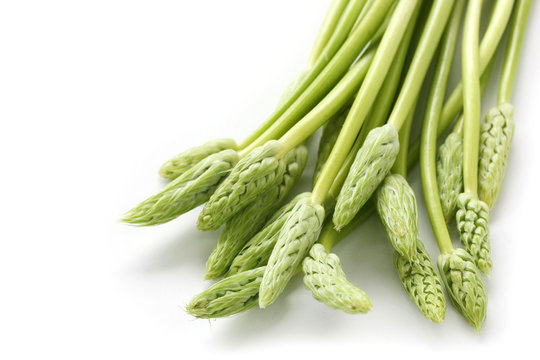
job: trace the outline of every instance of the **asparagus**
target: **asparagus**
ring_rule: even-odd
[[[305,284],[317,301],[348,313],[364,313],[372,309],[371,301],[363,291],[348,281],[338,256],[330,250],[376,209],[394,250],[394,265],[403,288],[425,317],[435,322],[443,321],[446,309],[443,284],[452,303],[479,332],[486,318],[487,296],[481,271],[487,274],[491,269],[489,235],[489,211],[500,193],[514,129],[511,95],[531,0],[500,0],[495,4],[485,35],[478,41],[482,2],[478,0],[468,2],[462,41],[462,81],[444,102],[446,88],[465,4],[464,0],[437,0],[426,5],[423,12],[421,1],[363,0],[334,0],[313,47],[307,66],[284,91],[273,114],[239,145],[232,139],[217,139],[187,150],[164,163],[159,174],[170,181],[161,192],[147,199],[124,215],[122,221],[139,226],[162,224],[206,202],[196,225],[200,230],[214,230],[226,225],[207,262],[205,278],[223,278],[195,297],[185,309],[197,318],[216,318],[240,313],[258,305],[265,309],[277,299],[295,274],[303,272]],[[419,236],[416,197],[406,178],[407,171],[419,156],[424,200],[440,252],[437,261],[442,282]],[[480,122],[480,99],[489,79],[495,51],[514,8],[497,104]],[[311,192],[302,193],[283,206],[306,165],[307,149],[302,144],[324,125]],[[438,46],[438,52],[420,140],[408,144],[419,92]],[[463,249],[454,248],[446,224],[455,213]],[[437,153],[437,140],[463,107],[464,113]]]

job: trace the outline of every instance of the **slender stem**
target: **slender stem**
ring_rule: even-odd
[[[368,0],[364,6],[357,19],[352,29],[353,32],[362,20],[365,16],[367,12],[371,7],[374,1],[375,0]]]
[[[499,105],[511,101],[511,97],[515,80],[516,73],[525,33],[531,6],[532,4],[532,0],[517,0],[514,11],[509,37],[499,90],[498,99]]]
[[[415,110],[416,105],[412,107],[399,133],[399,138],[400,148],[398,154],[391,171],[393,173],[401,175],[406,179],[407,173],[407,165],[409,142],[410,134],[414,118]]]
[[[282,105],[283,111],[278,111],[278,116],[269,121],[259,129],[265,128],[263,132],[257,131],[257,136],[251,136],[239,146],[248,152],[270,140],[279,138],[318,103],[339,81],[348,70],[382,23],[388,10],[391,6],[393,0],[380,0],[373,5],[359,25],[342,44],[336,44],[335,37],[340,36],[346,37],[360,9],[350,21],[343,20],[345,17],[349,19],[348,13],[353,4],[358,4],[360,0],[352,0],[341,19],[336,30],[322,54],[303,80],[289,101]],[[347,32],[343,35],[341,28],[346,28]],[[348,26],[341,26],[346,22]],[[338,46],[339,50],[333,49]]]
[[[350,70],[323,100],[322,100],[307,114],[286,133],[280,138],[281,146],[281,153],[284,154],[299,144],[303,142],[332,116],[338,112],[354,95],[360,86],[366,74],[374,56],[374,50],[370,50],[362,56],[362,57]],[[239,152],[241,158],[248,154],[252,150],[251,146]]]
[[[312,67],[316,61],[319,57],[334,31],[346,7],[350,0],[333,0],[331,5],[329,9],[326,14],[325,18],[317,36],[314,44],[311,51],[308,61],[308,67]]]
[[[383,82],[412,16],[419,4],[418,0],[399,2],[393,14],[387,29],[376,52],[375,56],[364,81],[353,104],[332,151],[319,177],[312,194],[312,202],[316,204],[322,204],[325,200],[335,177],[339,171],[350,150]]]
[[[426,113],[421,136],[420,169],[425,202],[430,221],[441,253],[449,253],[453,251],[453,247],[441,206],[436,176],[437,129],[445,94],[446,87],[452,64],[465,0],[457,0],[442,41],[426,109]]]
[[[420,150],[420,137],[419,137],[410,143],[408,157],[408,167],[410,168],[414,166],[419,156]],[[493,67],[493,58],[489,63],[481,77],[481,93],[483,97],[486,89],[489,82]],[[451,118],[448,122],[443,113],[439,122],[437,130],[437,136],[440,137],[447,129],[451,123]],[[454,129],[461,131],[462,121],[462,117],[460,117],[456,123]],[[456,116],[457,112],[452,118]]]
[[[330,216],[329,221],[325,221],[322,229],[319,235],[318,242],[324,246],[327,252],[330,252],[333,247],[353,231],[362,223],[370,217],[374,213],[375,208],[372,202],[370,201],[363,207],[350,223],[338,232],[335,229]]]
[[[514,0],[498,0],[495,5],[488,26],[480,44],[479,57],[480,62],[479,67],[480,73],[483,73],[493,57],[510,17]],[[463,84],[460,82],[453,91],[445,103],[439,127],[441,129],[446,129],[461,110],[463,105]]]
[[[479,64],[479,52],[478,41],[482,4],[482,0],[470,0],[468,5],[464,24],[462,46],[462,73],[463,93],[464,122],[463,133],[464,142],[463,159],[464,185],[465,192],[473,195],[477,195],[478,173],[479,139],[480,133],[481,100],[480,87]]]
[[[493,58],[488,65],[488,66],[480,78],[481,95],[482,99],[484,95],[487,88],[493,67],[493,62],[494,64]],[[452,131],[456,133],[461,134],[461,133],[463,129],[463,113],[458,119],[456,122]]]
[[[455,0],[436,0],[433,4],[421,38],[412,61],[393,110],[387,123],[393,124],[399,130],[406,118],[415,102],[432,59],[447,22]]]
[[[280,138],[281,148],[281,153],[278,157],[285,154],[293,148],[304,141],[314,132],[326,122],[329,118],[335,114],[352,98],[364,79],[374,56],[373,50],[365,54],[351,69],[328,95],[300,121],[296,124],[285,134]]]
[[[410,25],[405,34],[386,77],[373,104],[371,112],[365,121],[358,136],[355,141],[351,150],[335,178],[329,191],[329,196],[336,199],[347,176],[357,153],[361,147],[370,131],[375,128],[383,125],[386,121],[393,104],[409,47],[411,42],[414,31],[418,26],[418,17],[421,12],[417,12],[410,21]]]

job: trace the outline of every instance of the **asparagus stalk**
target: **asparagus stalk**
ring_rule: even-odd
[[[380,0],[371,7],[365,17],[344,42],[333,57],[321,56],[314,68],[321,68],[316,77],[308,84],[306,79],[306,87],[294,102],[290,104],[284,112],[263,132],[257,135],[254,140],[248,139],[238,146],[246,153],[270,140],[280,137],[300,119],[330,91],[347,71],[376,32],[383,21],[392,4],[392,0]]]
[[[501,190],[512,141],[515,124],[513,118],[513,107],[510,103],[513,86],[529,13],[532,1],[518,0],[515,5],[514,14],[511,25],[509,39],[499,89],[498,106],[489,111],[481,127],[480,155],[479,168],[479,198],[492,208]]]
[[[418,95],[420,88],[449,16],[453,5],[453,1],[436,1],[433,5],[423,33],[401,90],[387,124],[381,128],[391,136],[394,131],[395,141],[398,144],[397,133],[403,124],[412,108],[414,101]],[[337,200],[336,210],[334,214],[334,224],[338,230],[350,221],[373,192],[393,165],[398,151],[388,152],[384,158],[378,158],[378,167],[371,168],[370,153],[375,154],[375,149],[379,149],[383,145],[382,141],[375,147],[360,150],[355,161],[357,166],[353,165],[343,188]],[[368,171],[378,176],[370,177],[364,176]],[[381,137],[385,139],[390,144],[386,137]]]
[[[490,255],[489,232],[489,209],[487,204],[478,198],[478,163],[479,157],[481,96],[480,92],[478,36],[482,1],[476,0],[469,3],[465,20],[462,46],[463,94],[464,98],[463,145],[463,172],[464,192],[458,196],[456,219],[461,241],[482,272],[489,273],[492,266]]]
[[[470,255],[461,249],[454,249],[445,221],[440,201],[437,185],[435,160],[436,154],[437,130],[441,116],[445,90],[452,62],[457,36],[457,30],[452,25],[447,32],[443,41],[435,71],[433,83],[428,100],[421,138],[421,151],[420,155],[422,184],[427,212],[441,253],[437,261],[440,273],[447,291],[451,298],[452,302],[470,323],[479,331],[485,319],[487,303],[487,295],[482,277]],[[468,19],[472,24],[480,4],[472,0],[469,4]],[[458,0],[458,5],[463,6],[463,0]]]
[[[456,122],[454,129],[447,137],[444,142],[439,148],[437,154],[437,175],[438,187],[442,208],[446,222],[449,223],[456,213],[458,195],[462,192],[463,186],[463,134],[462,136],[463,115]],[[481,95],[483,96],[487,87],[493,66],[494,61],[492,60],[482,75],[480,80],[481,84]]]
[[[351,148],[373,102],[392,63],[400,42],[415,11],[418,11],[418,1],[408,1],[398,3],[375,55],[373,62],[347,117],[342,130],[325,166],[313,190],[312,202],[320,204],[324,202],[332,184],[334,176],[338,173]]]
[[[313,185],[315,184],[322,170],[322,168],[326,162],[338,137],[348,113],[349,107],[346,106],[342,111],[338,113],[324,125],[318,147],[317,160],[313,176]]]
[[[311,51],[308,62],[308,68],[312,67],[320,56],[335,30],[346,8],[350,1],[348,0],[333,0],[331,6],[327,12],[324,20]],[[362,6],[363,10],[366,6]]]
[[[268,119],[254,132],[238,145],[241,150],[255,143],[251,149],[260,146],[269,139],[259,142],[255,141],[277,123],[286,128],[288,123],[294,123],[314,105],[318,102],[317,100],[333,87],[352,63],[345,60],[345,66],[338,69],[334,66],[329,71],[327,67],[344,58],[342,49],[349,40],[348,36],[360,12],[365,4],[365,0],[350,0],[343,12],[335,29],[317,59],[298,80],[298,84],[294,87],[293,91],[289,91],[288,99],[280,101],[280,105]],[[360,49],[364,47],[382,19],[389,6],[389,0],[380,4],[369,14],[374,16],[365,20],[363,29],[365,38],[363,46],[360,42]],[[334,75],[325,82],[318,80],[320,75],[324,73]],[[293,119],[291,115],[297,115]],[[352,55],[345,52],[345,55]]]
[[[413,26],[411,20],[411,25],[408,29],[397,52],[394,60],[387,74],[377,97],[374,102],[372,111],[365,121],[354,143],[352,148],[335,178],[329,191],[327,199],[335,202],[347,177],[356,155],[361,147],[364,143],[370,131],[377,127],[383,126],[391,110],[395,96],[398,87],[401,74],[413,32],[412,29],[417,27],[415,23]]]

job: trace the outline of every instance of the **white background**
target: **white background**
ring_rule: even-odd
[[[375,307],[368,315],[348,315],[329,309],[312,299],[298,276],[273,306],[217,321],[195,320],[181,309],[192,297],[210,284],[202,280],[206,258],[219,235],[195,230],[196,210],[166,225],[150,228],[133,228],[116,222],[122,213],[164,185],[156,173],[162,161],[184,149],[217,137],[243,138],[272,111],[282,89],[302,69],[330,0],[220,1],[3,1],[0,6],[0,271],[0,358],[7,359],[150,359],[177,359],[204,355],[225,358],[329,357],[378,358],[391,355],[406,358],[432,353],[438,356],[516,354],[528,350],[537,352],[539,235],[538,228],[540,134],[540,52],[537,45],[540,34],[540,4],[534,4],[514,94],[516,132],[504,189],[490,219],[494,270],[487,284],[489,295],[488,318],[479,336],[449,304],[444,324],[433,324],[423,318],[401,288],[392,266],[392,251],[375,217],[335,248],[351,281],[367,292]],[[409,179],[417,192],[421,213],[421,236],[433,258],[439,254],[425,213],[417,168]],[[484,110],[495,104],[497,81],[494,76],[484,103]],[[311,161],[300,187],[308,190],[312,168]]]

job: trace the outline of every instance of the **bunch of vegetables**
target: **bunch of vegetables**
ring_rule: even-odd
[[[452,303],[476,329],[480,330],[486,316],[487,296],[482,273],[488,274],[492,267],[489,239],[489,213],[500,192],[514,128],[511,94],[532,0],[497,0],[492,9],[486,30],[480,39],[481,0],[394,1],[390,0],[334,0],[314,45],[307,66],[284,92],[274,112],[246,139],[238,144],[232,139],[213,140],[177,155],[162,166],[160,174],[171,181],[164,189],[127,212],[122,219],[126,223],[142,226],[166,223],[204,203],[197,225],[203,231],[223,229],[206,263],[205,279],[219,279],[214,284],[191,300],[186,310],[197,318],[216,318],[239,313],[256,306],[264,309],[276,300],[293,276],[302,272],[305,284],[315,298],[332,308],[351,313],[366,313],[373,307],[367,294],[348,281],[338,258],[330,249],[376,211],[394,250],[394,264],[404,289],[425,317],[435,322],[444,321],[446,304],[444,288]],[[407,172],[419,159],[426,209],[440,250],[436,268],[419,237],[417,200],[407,181]],[[491,74],[491,65],[506,28],[509,32],[497,106],[490,110],[482,121],[480,105],[483,92]],[[302,175],[309,154],[304,142],[322,126],[312,191],[292,196],[295,184]],[[409,140],[421,86],[430,86],[420,139]],[[462,82],[447,96],[447,84],[462,26]],[[448,229],[454,216],[463,248],[454,248]],[[434,70],[430,81],[426,75],[432,63]],[[454,121],[454,126],[444,140],[443,135]]]

